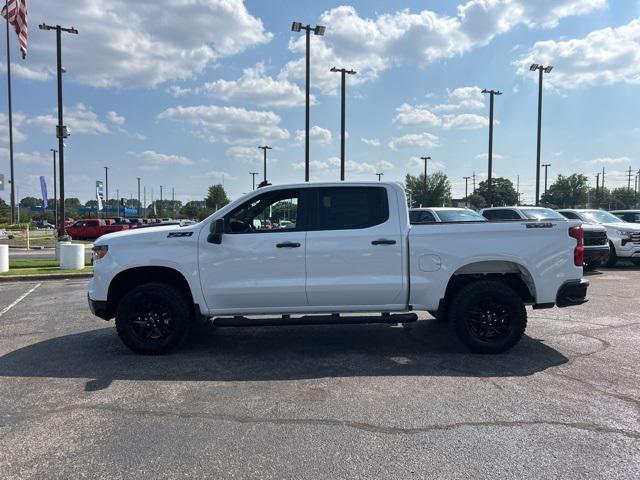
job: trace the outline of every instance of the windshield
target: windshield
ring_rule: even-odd
[[[605,211],[594,210],[590,211],[581,212],[582,215],[589,221],[597,223],[619,223],[624,221],[616,216],[610,213]]]
[[[475,211],[466,209],[462,210],[456,210],[453,209],[449,210],[437,210],[436,213],[440,219],[444,222],[450,222],[473,221],[487,221],[487,219],[482,216]]]
[[[566,220],[566,218],[559,213],[553,210],[545,208],[521,208],[521,211],[526,218],[538,220],[543,219],[557,219]]]

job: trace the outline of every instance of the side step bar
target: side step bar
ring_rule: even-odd
[[[218,317],[213,320],[213,325],[221,327],[246,327],[269,326],[310,325],[370,324],[379,323],[387,324],[404,323],[408,323],[417,321],[418,317],[416,313],[404,313],[402,314],[383,314],[380,316],[341,316],[337,314],[327,315],[307,315],[295,318],[290,318],[287,314],[281,317],[250,319],[244,316],[228,317]]]

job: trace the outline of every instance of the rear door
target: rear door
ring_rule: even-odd
[[[309,306],[324,309],[335,306],[341,308],[352,306],[356,308],[405,304],[402,261],[402,237],[396,195],[387,186],[345,186],[341,187],[323,187],[314,189],[307,242],[306,265],[306,290]]]

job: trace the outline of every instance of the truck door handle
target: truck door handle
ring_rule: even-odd
[[[297,248],[301,246],[301,244],[296,242],[282,242],[284,243],[280,243],[276,244],[276,247],[279,248]]]
[[[392,245],[396,244],[396,241],[394,240],[383,239],[379,239],[371,242],[372,245]]]

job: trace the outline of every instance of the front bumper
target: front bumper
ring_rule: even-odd
[[[93,315],[97,316],[105,320],[109,320],[112,316],[108,310],[107,305],[107,301],[102,301],[92,300],[88,294],[87,296],[89,307]]]
[[[583,279],[578,280],[574,280],[566,282],[559,288],[556,298],[556,307],[562,307],[580,305],[588,301],[587,297],[587,291],[589,284],[588,280]]]
[[[608,245],[598,247],[585,247],[584,252],[584,260],[585,264],[602,263],[606,262],[609,258],[610,250]]]

